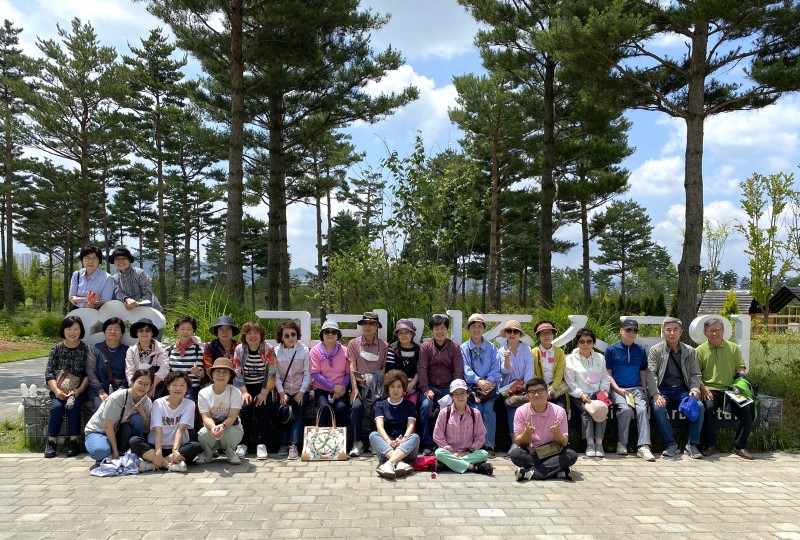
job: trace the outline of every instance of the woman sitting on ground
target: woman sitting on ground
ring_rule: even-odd
[[[89,351],[88,347],[82,340],[85,334],[84,327],[79,317],[67,316],[60,325],[60,337],[64,340],[58,343],[51,349],[45,371],[45,382],[50,391],[51,407],[48,425],[48,441],[45,449],[44,458],[55,458],[57,451],[57,440],[60,434],[65,410],[67,414],[69,443],[66,457],[73,457],[80,454],[79,438],[81,425],[81,408],[87,396],[88,381],[87,366]]]
[[[144,472],[156,469],[167,469],[174,472],[187,472],[189,466],[203,451],[200,444],[189,440],[188,430],[194,426],[195,403],[185,397],[191,385],[190,377],[184,372],[170,372],[164,382],[168,394],[153,402],[151,428],[147,438],[139,436],[130,440],[131,450],[143,460],[139,466],[139,471]]]
[[[89,356],[87,372],[89,380],[89,396],[93,401],[96,411],[110,394],[119,389],[124,389],[129,387],[128,381],[125,375],[125,360],[128,346],[121,342],[125,329],[125,324],[120,318],[110,317],[102,325],[105,340],[89,348]]]
[[[130,329],[130,336],[138,340],[136,345],[129,347],[126,356],[126,376],[130,384],[134,372],[140,369],[149,369],[154,375],[154,383],[148,395],[153,399],[159,389],[156,389],[170,371],[165,348],[153,337],[158,334],[159,330],[149,318],[143,318],[133,324]]]
[[[231,361],[225,357],[216,359],[207,374],[212,384],[200,390],[197,405],[201,415],[204,427],[198,432],[198,439],[203,451],[203,455],[198,456],[195,462],[199,464],[210,462],[213,458],[214,451],[220,449],[224,451],[229,463],[236,465],[241,464],[241,459],[236,453],[236,448],[240,443],[243,437],[243,430],[238,418],[242,403],[242,395],[238,388],[233,386],[233,381],[236,376],[236,372]]]
[[[447,406],[442,407],[437,418],[433,434],[433,438],[438,448],[435,452],[437,460],[437,471],[444,467],[459,473],[463,473],[467,470],[482,474],[489,475],[493,474],[493,465],[487,461],[489,456],[488,452],[482,449],[485,440],[486,430],[479,410],[467,406],[468,394],[467,383],[462,379],[455,379],[450,385],[450,393],[453,403]]]
[[[203,367],[203,345],[199,338],[194,335],[197,330],[197,322],[192,316],[179,316],[173,327],[178,335],[175,344],[167,348],[167,355],[170,372],[186,372],[191,382],[190,388],[186,397],[196,402],[204,374]]]
[[[301,336],[300,327],[293,321],[289,320],[282,323],[276,330],[276,340],[278,344],[275,350],[277,363],[276,386],[279,396],[281,411],[291,410],[291,415],[280,414],[281,420],[287,416],[294,418],[279,425],[280,435],[280,443],[279,456],[287,456],[289,460],[295,460],[299,458],[299,453],[303,432],[303,413],[307,400],[307,391],[311,382],[310,369],[310,356],[309,349],[300,342]]]
[[[87,451],[94,460],[100,462],[110,455],[112,459],[118,458],[129,446],[129,441],[119,441],[123,447],[118,446],[117,432],[123,422],[130,422],[132,430],[124,429],[123,433],[141,437],[150,429],[150,417],[153,404],[147,395],[150,390],[154,380],[153,374],[147,369],[140,369],[133,374],[131,387],[113,393],[103,400],[95,413],[85,427],[85,444]]]
[[[267,459],[267,445],[270,428],[270,419],[277,411],[277,396],[275,392],[276,359],[272,346],[265,341],[265,330],[259,322],[246,322],[242,328],[241,334],[243,341],[237,346],[234,354],[233,365],[237,375],[233,385],[241,391],[242,406],[239,415],[244,433],[242,443],[236,449],[237,455],[242,459],[248,452],[248,445],[253,437],[253,419],[255,415],[256,425],[257,457]]]
[[[370,446],[378,456],[380,464],[377,468],[378,475],[385,478],[401,477],[411,474],[413,470],[410,464],[417,457],[420,440],[415,432],[416,422],[416,406],[409,400],[404,398],[408,389],[408,376],[402,371],[396,369],[388,372],[384,378],[384,390],[387,397],[374,403],[374,416],[376,428],[369,436]]]
[[[565,380],[570,389],[571,401],[574,407],[581,412],[583,438],[586,440],[586,457],[604,457],[603,440],[607,422],[605,416],[594,409],[602,402],[596,400],[598,392],[604,392],[608,394],[610,386],[610,377],[606,368],[605,359],[603,355],[593,350],[596,340],[594,332],[587,328],[581,328],[576,334],[576,339],[578,346],[566,359]],[[602,421],[596,421],[593,417],[602,418]],[[607,406],[603,403],[605,410],[607,415]]]

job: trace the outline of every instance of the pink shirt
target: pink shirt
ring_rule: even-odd
[[[376,336],[371,344],[366,342],[363,336],[359,336],[350,340],[347,345],[347,357],[350,362],[354,362],[356,366],[356,370],[364,374],[370,374],[379,371],[384,371],[388,352],[388,344],[383,340]],[[369,360],[361,355],[362,351],[370,355],[377,357],[375,360]]]
[[[310,359],[310,374],[319,373],[335,385],[343,385],[343,381],[346,375],[350,373],[349,363],[346,356],[346,350],[344,346],[340,347],[339,351],[333,358],[332,366],[328,360],[323,358],[318,347],[314,346],[309,353]],[[311,386],[316,389],[326,389],[318,384],[315,379]]]
[[[468,408],[460,415],[453,405],[441,409],[437,418],[433,434],[434,441],[438,447],[454,452],[473,451],[482,448],[485,440],[486,430],[479,410]],[[448,422],[447,415],[449,409],[452,411]]]
[[[554,423],[558,422],[561,431],[565,437],[568,436],[568,431],[567,416],[565,410],[558,405],[547,402],[547,407],[543,413],[537,413],[530,404],[518,407],[514,416],[514,430],[515,434],[522,433],[525,429],[526,420],[530,419],[530,423],[535,430],[534,434],[531,437],[531,443],[529,447],[532,450],[539,446],[554,441],[550,428]]]

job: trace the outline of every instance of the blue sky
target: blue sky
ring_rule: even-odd
[[[367,153],[367,164],[376,166],[386,154],[386,145],[404,155],[410,152],[418,129],[430,154],[458,145],[461,134],[448,120],[447,109],[454,105],[456,96],[451,76],[481,71],[480,58],[472,42],[478,26],[455,0],[368,0],[361,5],[379,12],[393,12],[388,26],[373,35],[372,41],[376,51],[391,45],[402,52],[407,63],[373,87],[374,91],[395,89],[411,83],[421,90],[421,98],[376,125],[357,124],[349,129],[359,150]],[[704,202],[707,219],[743,220],[738,183],[754,173],[768,174],[780,171],[796,172],[800,159],[800,96],[790,94],[771,107],[758,111],[738,112],[712,118],[706,124],[704,178]],[[634,124],[628,138],[637,151],[623,164],[631,171],[630,190],[624,197],[632,198],[647,208],[654,229],[653,238],[666,247],[676,265],[680,258],[683,217],[683,161],[685,130],[683,122],[655,112],[632,111],[627,114]],[[21,39],[25,51],[36,55],[35,36],[57,38],[56,23],[67,27],[72,16],[91,21],[103,44],[114,45],[120,54],[128,54],[128,43],[135,45],[161,22],[148,14],[143,4],[124,0],[0,0],[0,14],[24,29]],[[294,266],[314,270],[315,258],[314,208],[294,205],[289,208],[289,246]],[[743,239],[735,235],[728,242],[721,269],[734,269],[741,277],[747,273]],[[581,264],[578,248],[566,255],[555,255],[553,265],[577,267]],[[580,232],[576,224],[559,229],[557,238],[579,242]],[[678,53],[683,46],[679,40],[666,38],[661,45]],[[266,221],[266,207],[246,210]]]

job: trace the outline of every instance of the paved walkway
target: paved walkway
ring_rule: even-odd
[[[553,539],[632,538],[769,538],[800,539],[800,455],[760,455],[756,462],[746,462],[735,456],[722,455],[700,461],[683,458],[647,463],[632,457],[597,460],[581,458],[575,468],[575,482],[556,481],[515,483],[512,463],[501,457],[494,459],[495,477],[441,473],[436,480],[424,472],[393,482],[375,476],[375,459],[361,458],[343,463],[312,463],[251,460],[235,467],[221,461],[185,474],[158,472],[119,478],[95,478],[87,473],[92,461],[84,454],[75,460],[60,456],[51,460],[29,455],[0,455],[0,539],[53,538],[143,539],[156,538],[322,538],[372,538],[405,537],[437,539],[544,538]]]
[[[20,384],[25,383],[29,385],[33,383],[37,385],[39,389],[46,389],[44,381],[44,374],[48,358],[40,358],[0,364],[0,419],[9,418],[18,418],[18,408],[21,402]]]

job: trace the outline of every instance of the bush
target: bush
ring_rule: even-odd
[[[244,303],[233,300],[225,287],[216,287],[196,289],[188,300],[180,300],[168,308],[166,314],[167,323],[164,329],[164,336],[174,341],[176,337],[173,328],[174,321],[181,315],[186,315],[195,318],[198,326],[196,335],[206,342],[213,340],[214,336],[209,333],[209,329],[215,324],[217,318],[223,315],[228,315],[232,317],[237,325],[241,327],[247,321],[256,320],[255,314],[245,307]],[[235,335],[233,339],[239,339]]]
[[[60,325],[62,321],[62,317],[48,313],[38,317],[35,322],[38,334],[45,338],[58,339],[59,335]]]

